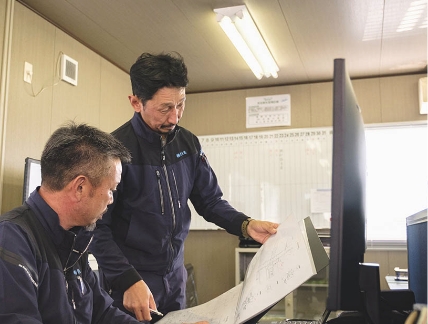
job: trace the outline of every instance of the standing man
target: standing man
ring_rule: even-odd
[[[85,125],[76,125],[72,123],[55,131],[47,142],[41,157],[42,185],[34,191],[23,205],[8,212],[0,217],[0,324],[25,323],[65,324],[78,323],[140,323],[134,318],[112,306],[113,301],[109,295],[101,289],[96,276],[89,266],[87,250],[92,239],[96,221],[101,218],[113,200],[113,192],[120,181],[122,168],[121,163],[130,161],[130,155],[124,146],[111,135]]]
[[[196,136],[186,129],[178,126],[185,107],[187,81],[187,69],[180,54],[155,54],[143,53],[131,68],[130,73],[133,94],[128,97],[135,112],[133,118],[112,133],[131,151],[132,162],[123,166],[123,178],[118,187],[115,204],[111,205],[106,215],[98,223],[91,249],[102,271],[104,288],[111,293],[116,305],[134,314],[138,320],[149,320],[149,309],[153,297],[160,311],[164,313],[184,308],[187,275],[184,265],[184,241],[189,231],[191,215],[188,203],[189,198],[198,214],[234,235],[248,237],[262,243],[275,232],[278,224],[255,220],[236,210],[224,200],[214,172],[211,168]]]

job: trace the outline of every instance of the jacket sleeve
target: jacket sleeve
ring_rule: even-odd
[[[218,182],[214,171],[210,166],[208,159],[200,147],[196,163],[195,180],[190,199],[198,214],[203,216],[208,221],[214,223],[228,232],[238,236],[242,235],[241,226],[244,220],[248,219],[248,216],[232,207],[229,202],[222,198],[223,194]]]
[[[90,286],[92,290],[93,296],[93,310],[92,323],[100,323],[98,324],[107,323],[140,323],[139,321],[115,307],[112,306],[113,300],[107,293],[107,292],[102,289],[99,284],[98,278],[92,270],[88,264],[85,271],[84,279]]]
[[[39,279],[39,273],[37,269],[36,255],[26,234],[19,226],[6,222],[2,222],[0,226],[0,280],[2,287],[0,291],[0,323],[4,324],[13,323],[42,323],[41,315],[38,309],[38,301],[37,294]]]
[[[115,194],[114,203],[110,205],[106,214],[104,214],[102,219],[97,222],[93,240],[90,246],[90,250],[95,257],[104,277],[107,281],[109,287],[124,292],[135,283],[142,279],[141,277],[125,256],[117,244],[115,243],[111,229],[115,204],[118,193],[120,192],[122,183],[120,183]],[[107,287],[103,287],[107,290]]]

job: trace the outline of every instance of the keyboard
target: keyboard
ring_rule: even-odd
[[[321,321],[315,320],[297,319],[287,319],[279,322],[278,324],[319,324],[320,322]]]

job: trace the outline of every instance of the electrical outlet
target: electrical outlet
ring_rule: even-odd
[[[33,71],[33,67],[31,63],[25,62],[24,69],[24,82],[30,83],[31,85],[32,81]]]

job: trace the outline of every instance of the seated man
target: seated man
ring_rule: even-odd
[[[70,123],[54,132],[45,146],[41,159],[42,185],[34,191],[23,205],[8,212],[0,217],[0,324],[15,323],[140,323],[135,319],[112,306],[113,299],[100,287],[96,276],[89,266],[87,250],[92,238],[96,221],[101,218],[107,207],[113,200],[113,192],[120,181],[122,168],[121,163],[130,161],[130,154],[114,137],[90,126]],[[156,308],[153,300],[150,307]]]

